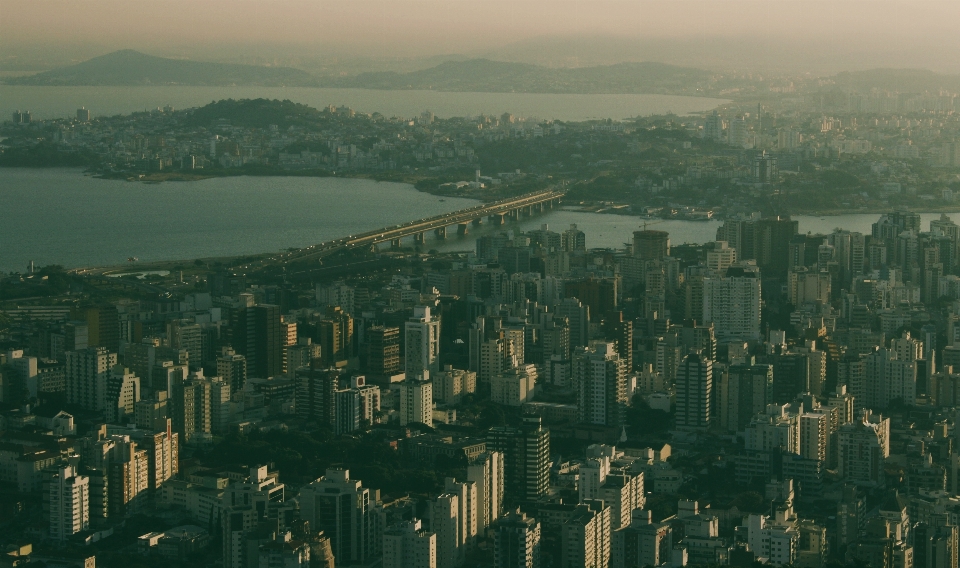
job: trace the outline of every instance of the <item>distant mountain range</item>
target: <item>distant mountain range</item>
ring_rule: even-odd
[[[711,73],[697,69],[650,62],[634,62],[603,66],[572,68],[554,68],[522,63],[513,63],[480,59],[464,61],[448,61],[431,68],[405,73],[385,72],[363,73],[353,77],[339,77],[326,82],[325,86],[334,86],[373,89],[404,89],[487,92],[589,93],[612,93],[693,92],[711,78]]]
[[[130,50],[121,50],[71,66],[31,75],[4,79],[7,84],[50,86],[196,85],[201,86],[243,85],[254,86],[316,86],[391,90],[396,89],[491,92],[591,93],[694,92],[700,84],[711,77],[709,72],[696,69],[646,62],[575,68],[552,68],[529,64],[476,59],[443,62],[431,68],[409,72],[370,72],[352,76],[320,77],[295,68],[215,63],[157,57]]]
[[[116,86],[139,85],[335,87],[392,90],[431,90],[457,92],[498,92],[588,94],[653,93],[709,96],[718,92],[715,74],[701,69],[653,62],[626,62],[610,65],[556,68],[533,64],[482,59],[446,60],[432,67],[406,72],[385,71],[367,72],[349,76],[317,76],[297,68],[206,62],[158,57],[131,50],[121,50],[67,67],[55,69],[32,75],[5,78],[5,84],[48,86]],[[944,75],[921,69],[876,69],[841,73],[833,76],[835,87],[866,91],[874,88],[911,92],[934,91],[939,89],[960,90],[960,75]]]
[[[273,67],[180,60],[152,56],[132,50],[120,50],[72,66],[50,70],[33,75],[5,79],[6,84],[53,86],[103,86],[160,85],[222,86],[233,85],[262,86],[318,86],[318,79],[301,70],[287,67]]]

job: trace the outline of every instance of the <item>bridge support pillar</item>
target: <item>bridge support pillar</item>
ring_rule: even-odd
[[[460,235],[464,235],[468,234],[469,223],[461,223],[459,224],[458,225],[458,234]]]
[[[505,224],[505,214],[500,213],[502,214],[497,214],[490,216],[491,221],[496,225],[501,225]]]
[[[415,244],[420,245],[424,244],[425,239],[425,235],[423,231],[418,233],[414,234],[414,240]]]
[[[434,230],[435,234],[437,238],[444,239],[446,238],[446,227],[441,227]]]
[[[401,240],[400,238],[390,239],[391,247],[394,248],[400,248],[401,244]]]
[[[472,222],[474,226],[480,226],[482,223],[484,218],[480,217],[475,219]]]
[[[515,210],[514,209],[513,214],[514,220],[519,221],[521,218],[522,211],[521,208],[519,208]]]
[[[526,209],[527,216],[532,216],[534,207],[531,205],[529,206],[527,206]]]

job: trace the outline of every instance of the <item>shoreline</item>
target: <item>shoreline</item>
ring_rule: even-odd
[[[189,173],[182,171],[141,173],[129,172],[103,172],[90,167],[68,167],[0,166],[4,168],[27,170],[70,169],[78,170],[77,174],[105,180],[122,181],[151,185],[166,182],[191,182],[217,178],[246,177],[294,177],[358,179],[408,184],[418,192],[440,197],[471,199],[483,202],[491,201],[520,193],[509,191],[509,186],[504,187],[505,191],[493,193],[489,190],[481,192],[447,192],[422,186],[420,182],[437,178],[431,175],[396,172],[341,174],[321,169],[301,170],[276,170],[268,169],[239,172],[216,171],[209,173]],[[816,210],[802,210],[789,213],[791,217],[799,216],[812,217],[834,217],[859,214],[880,215],[894,211],[906,211],[924,214],[960,214],[960,203],[922,208],[897,206],[861,208],[854,210],[838,209]],[[633,211],[632,204],[600,200],[595,202],[583,201],[569,205],[571,211],[578,210],[585,213],[612,214],[649,218],[659,220],[701,222],[725,220],[726,215],[720,213],[709,219],[692,219],[669,216],[650,215]],[[697,209],[712,210],[711,206],[704,206]],[[521,193],[530,190],[524,188]]]

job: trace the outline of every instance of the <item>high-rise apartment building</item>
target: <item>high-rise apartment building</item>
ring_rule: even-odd
[[[167,337],[171,348],[183,349],[187,351],[188,359],[194,367],[199,367],[203,361],[203,331],[201,326],[195,323],[191,323],[181,320],[172,320],[167,325]]]
[[[705,277],[703,283],[703,317],[705,323],[713,323],[717,337],[722,341],[742,340],[747,341],[755,341],[760,339],[761,284],[759,271],[756,266],[743,263],[737,263],[729,268],[725,277]]]
[[[737,261],[737,253],[736,249],[731,247],[726,241],[715,241],[712,248],[706,251],[706,268],[719,274],[723,274],[726,270]]]
[[[115,353],[119,351],[120,341],[120,322],[117,307],[111,304],[80,309],[75,311],[76,319],[86,321],[88,328],[88,347],[103,347],[110,351]]]
[[[885,483],[883,468],[884,461],[889,455],[890,429],[890,420],[881,416],[864,413],[860,419],[840,427],[838,439],[839,445],[839,474],[848,482],[859,486],[882,487]]]
[[[582,423],[619,427],[624,423],[627,403],[626,377],[627,373],[626,362],[616,351],[612,343],[598,343],[592,343],[590,348],[579,350],[574,354],[572,362],[572,378],[578,394],[579,418]]]
[[[248,374],[260,378],[267,378],[280,375],[282,371],[282,345],[280,329],[281,320],[280,307],[272,304],[260,304],[240,307],[231,313],[231,347],[246,358]],[[247,304],[251,301],[246,299]]]
[[[324,365],[341,367],[345,365],[355,354],[354,318],[338,306],[328,306],[324,317],[318,324],[318,337],[321,348],[321,356]]]
[[[576,298],[565,298],[556,306],[556,313],[558,317],[567,319],[569,331],[569,344],[571,348],[587,346],[589,337],[590,308]]]
[[[461,511],[458,496],[452,493],[446,492],[427,502],[427,518],[429,519],[431,531],[436,535],[436,549],[437,565],[455,567],[462,564],[466,546],[461,546],[460,537],[460,518],[465,512]]]
[[[400,383],[400,424],[405,425],[409,423],[419,422],[432,427],[433,423],[433,384],[426,376],[410,377]]]
[[[564,251],[571,252],[582,251],[586,251],[585,242],[585,233],[577,228],[577,224],[571,224],[569,229],[565,231],[561,234],[561,245]]]
[[[299,339],[297,344],[289,345],[284,348],[284,372],[287,377],[294,378],[298,370],[305,368],[309,368],[313,360],[321,358],[321,349],[319,344],[314,344],[311,337],[304,337]]]
[[[589,500],[578,505],[569,519],[563,523],[561,531],[561,568],[595,567],[604,568],[610,567],[611,545],[611,509],[601,500]]]
[[[326,369],[314,368],[312,369],[302,369],[297,374],[297,388],[295,396],[295,406],[298,418],[306,420],[315,420],[321,424],[332,425],[335,419],[335,393],[339,388],[340,372],[336,369]]]
[[[433,383],[433,396],[435,401],[445,404],[457,404],[464,395],[470,394],[476,392],[476,372],[454,369],[451,365],[446,365],[443,371],[431,375]]]
[[[500,518],[503,506],[505,474],[504,467],[504,456],[501,452],[489,451],[478,456],[467,466],[467,480],[476,484],[478,505],[477,510],[477,525],[480,532],[492,525]]]
[[[703,430],[711,426],[713,418],[713,361],[705,358],[698,353],[692,353],[684,357],[679,366],[676,377],[676,428],[683,430]]]
[[[431,316],[430,308],[426,306],[416,306],[412,319],[405,323],[405,371],[408,377],[420,374],[424,371],[435,372],[439,371],[440,320]]]
[[[497,523],[494,534],[494,568],[540,568],[540,548],[541,536],[540,523],[517,510],[506,515]]]
[[[49,509],[49,533],[52,540],[62,543],[74,534],[88,529],[90,520],[89,502],[90,496],[89,478],[77,474],[73,466],[65,465],[59,468],[47,485],[47,492],[46,499]]]
[[[146,451],[138,448],[138,444],[127,435],[114,435],[110,437],[115,444],[112,450],[107,470],[108,480],[107,488],[109,512],[110,516],[116,516],[121,517],[127,514],[141,511],[144,507],[150,483],[149,457]]]
[[[382,568],[436,568],[440,566],[437,561],[437,535],[433,532],[424,530],[419,519],[414,518],[408,521],[403,521],[391,527],[384,531]]]
[[[540,416],[524,416],[520,427],[503,426],[491,428],[487,434],[487,450],[502,453],[504,457],[505,489],[519,500],[535,500],[547,494],[549,487],[550,444],[549,431],[542,426]]]
[[[825,412],[806,412],[799,416],[799,429],[800,433],[799,454],[802,458],[823,462],[827,462],[830,431],[829,416]]]
[[[237,353],[232,348],[224,347],[221,355],[217,359],[217,375],[223,378],[230,386],[232,392],[239,392],[243,390],[247,377],[247,360],[244,356]]]
[[[173,428],[180,436],[181,440],[186,443],[209,439],[212,434],[212,381],[203,377],[202,372],[198,372],[190,375],[186,380],[178,382],[172,389],[169,400],[171,409]]]
[[[367,350],[367,369],[370,374],[382,376],[394,375],[401,371],[400,360],[400,329],[397,327],[375,326],[366,330],[365,335]]]
[[[665,523],[655,523],[651,522],[649,511],[640,510],[636,512],[630,525],[613,531],[611,541],[611,566],[618,568],[644,568],[648,566],[663,566],[670,562],[673,549],[673,537],[671,524]]]
[[[135,405],[140,399],[140,379],[120,365],[116,365],[111,371],[107,381],[103,411],[107,420],[112,423],[119,424],[125,423],[129,420],[134,419]]]
[[[113,367],[117,365],[117,355],[102,347],[92,347],[79,351],[70,351],[66,353],[66,382],[67,402],[91,411],[103,411],[107,403],[107,387]]]
[[[361,481],[351,479],[347,469],[333,468],[326,470],[326,475],[301,488],[299,497],[301,516],[316,530],[322,530],[330,539],[335,558],[344,565],[365,564],[380,555],[383,543],[382,511],[378,499],[378,493],[363,487]]]
[[[739,432],[745,428],[756,414],[763,412],[767,404],[773,402],[773,369],[771,365],[758,365],[751,360],[750,364],[737,364],[729,366],[728,393],[727,398],[728,406],[724,416],[728,431]]]

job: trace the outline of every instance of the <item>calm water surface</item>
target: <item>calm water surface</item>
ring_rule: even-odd
[[[0,116],[7,120],[14,110],[30,110],[36,119],[74,117],[77,108],[84,106],[95,116],[107,116],[147,110],[170,105],[178,109],[202,106],[216,100],[228,98],[256,98],[287,99],[317,108],[329,105],[345,105],[364,113],[379,112],[387,116],[413,117],[428,109],[438,117],[475,116],[482,113],[499,115],[507,111],[517,116],[572,121],[643,116],[672,112],[679,115],[707,111],[727,102],[720,99],[665,95],[584,95],[513,93],[470,93],[430,91],[304,88],[224,87],[43,87],[0,85]]]
[[[122,264],[131,255],[146,261],[223,256],[267,252],[306,245],[472,206],[474,200],[438,197],[418,192],[411,185],[339,178],[228,177],[192,182],[141,183],[96,179],[71,169],[36,170],[0,168],[0,271],[22,271],[31,259],[39,266],[56,263],[69,267]],[[427,248],[445,251],[474,249],[477,236],[498,230],[530,230],[547,223],[552,230],[561,231],[573,223],[586,233],[588,247],[621,248],[644,221],[636,217],[562,209],[497,228],[486,222],[463,237],[450,230],[448,239],[441,241],[428,234]],[[838,227],[869,234],[879,214],[853,214],[827,217],[797,216],[800,232],[827,233]],[[672,244],[699,243],[714,240],[719,221],[664,221],[650,227],[669,232]],[[921,217],[924,230],[940,213],[922,213]]]
[[[192,258],[276,251],[287,247],[308,245],[349,234],[464,208],[476,204],[474,200],[446,198],[443,202],[406,184],[337,178],[230,177],[198,181],[151,184],[91,178],[73,170],[39,170],[0,168],[0,271],[23,270],[31,259],[39,266],[59,263],[67,267],[120,264],[133,255],[143,261]]]

